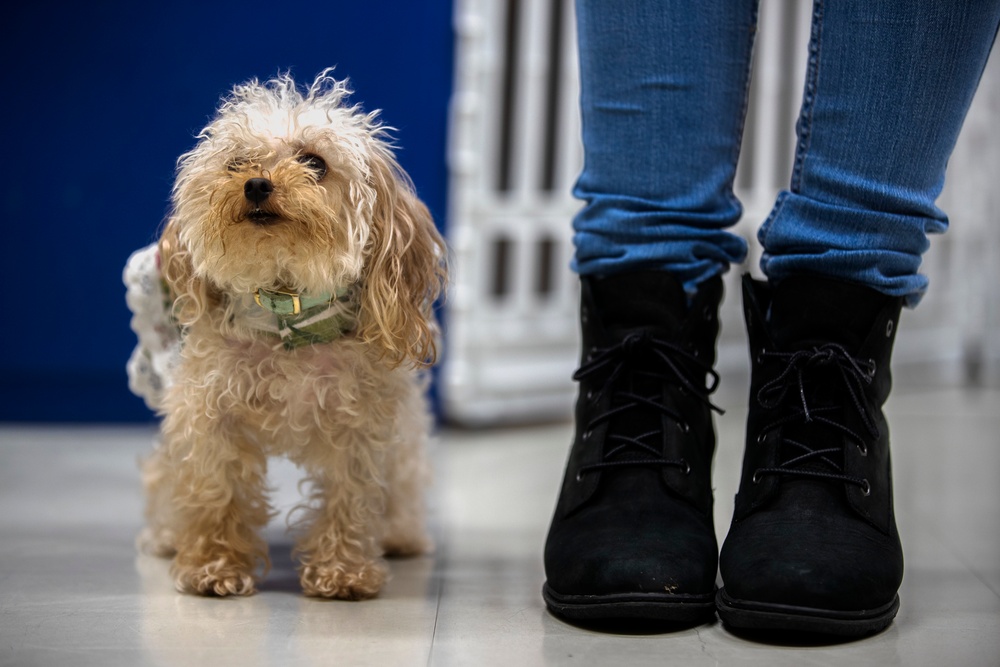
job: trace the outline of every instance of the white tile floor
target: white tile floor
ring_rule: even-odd
[[[150,428],[0,428],[0,666],[231,665],[516,665],[835,665],[1000,666],[1000,390],[897,391],[888,408],[893,429],[897,513],[908,562],[898,620],[883,634],[847,645],[773,644],[731,634],[718,623],[670,633],[651,628],[601,633],[565,624],[546,613],[538,591],[542,583],[541,550],[572,429],[564,424],[483,432],[443,432],[436,454],[438,472],[433,504],[439,548],[435,556],[393,563],[394,578],[377,600],[358,603],[317,601],[300,596],[281,524],[269,528],[275,566],[260,593],[249,599],[202,599],[174,593],[164,561],[136,555],[131,542],[139,527],[140,499],[135,459],[150,446]],[[724,536],[737,482],[744,413],[736,407],[719,420],[720,448],[716,470],[718,532]],[[295,470],[277,462],[272,471],[279,506],[295,503]]]

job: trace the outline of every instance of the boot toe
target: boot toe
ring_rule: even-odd
[[[772,521],[765,514],[754,516],[734,526],[722,549],[720,567],[727,595],[732,599],[755,603],[847,612],[880,608],[894,599],[902,577],[901,564],[902,556],[893,543],[872,527],[859,521],[838,525],[817,525],[815,521],[800,522],[786,520]]]
[[[699,519],[694,512],[670,512],[621,514],[599,505],[574,517],[556,527],[546,545],[545,561],[548,587],[563,595],[605,596],[638,593],[664,593],[672,595],[709,595],[714,591],[717,568],[717,546],[711,524]]]

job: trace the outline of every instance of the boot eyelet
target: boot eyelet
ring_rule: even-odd
[[[711,305],[706,305],[703,309],[702,314],[705,321],[712,321],[713,317],[713,309]]]
[[[767,438],[767,434],[766,432],[762,432],[756,437],[756,442],[761,445],[766,443]]]
[[[587,401],[592,401],[593,399],[594,394],[593,390],[588,390],[586,393],[585,397]]]
[[[688,433],[690,430],[690,425],[686,422],[680,421],[682,422],[677,422],[677,425],[680,430],[684,433]]]
[[[754,471],[753,475],[751,480],[754,485],[758,484],[761,480],[760,470],[759,469]]]
[[[859,452],[862,457],[866,457],[868,454],[868,449],[866,445],[864,444],[858,444],[857,448]]]
[[[761,349],[756,356],[756,363],[761,366],[764,362],[764,357],[767,353],[767,349]]]
[[[684,470],[683,471],[685,476],[686,476],[690,475],[691,471],[691,467],[689,463],[685,460],[682,459],[681,462],[682,462],[684,466]]]
[[[592,434],[592,433],[589,429],[582,434],[581,439],[582,442],[585,442],[589,440]]]
[[[874,377],[877,371],[877,366],[875,360],[871,358],[867,360],[868,366],[867,373],[870,378]]]
[[[579,483],[583,481],[583,473],[578,471],[575,476],[575,481]]]
[[[862,488],[862,496],[866,497],[870,496],[871,492],[871,486],[867,479],[863,479],[862,482],[863,483]]]
[[[885,332],[885,337],[889,339],[892,335],[894,330],[894,320],[891,319],[887,321]]]

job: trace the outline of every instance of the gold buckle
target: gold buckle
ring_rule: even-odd
[[[301,300],[299,294],[277,290],[263,290],[270,294],[287,296],[291,298],[292,304],[292,310],[291,315],[297,315],[301,313]],[[262,288],[254,292],[254,299],[258,306],[272,312],[276,312],[273,308],[269,308],[262,303],[261,294]]]

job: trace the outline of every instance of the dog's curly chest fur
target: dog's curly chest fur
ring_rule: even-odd
[[[187,367],[201,370],[193,375],[215,398],[219,416],[254,422],[252,428],[268,436],[269,449],[294,446],[321,423],[340,430],[360,427],[365,421],[372,420],[391,428],[396,418],[395,409],[408,387],[408,379],[413,373],[404,369],[386,369],[367,346],[350,337],[330,343],[300,347],[293,350],[276,349],[273,340],[219,340],[209,334],[208,340],[197,340],[191,335],[183,353]],[[181,401],[188,396],[193,388],[181,386],[175,392]]]

